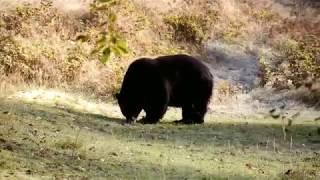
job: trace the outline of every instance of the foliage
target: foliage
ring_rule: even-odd
[[[0,50],[0,66],[1,72],[5,73],[7,75],[15,70],[13,68],[14,64],[14,60],[13,59],[19,58],[21,55],[16,52],[19,52],[17,46],[11,37],[1,36],[0,46],[2,47]]]
[[[216,88],[217,94],[220,96],[217,96],[218,103],[219,102],[224,102],[232,97],[236,96],[236,94],[241,92],[241,89],[238,87],[225,80],[222,80],[217,83]]]
[[[3,0],[0,4],[0,47],[0,67],[1,79],[9,79],[8,82],[16,82],[14,77],[30,82],[43,85],[52,84],[66,85],[81,91],[90,89],[90,93],[105,95],[116,90],[120,83],[129,61],[138,56],[156,56],[160,54],[185,53],[207,55],[211,58],[214,50],[209,42],[206,42],[209,36],[213,42],[225,41],[227,45],[236,44],[244,51],[261,57],[261,68],[264,72],[264,82],[287,88],[292,83],[297,87],[307,74],[317,78],[319,73],[318,68],[318,56],[315,49],[319,45],[313,45],[304,42],[307,38],[295,38],[307,34],[315,34],[310,40],[317,41],[319,29],[313,18],[317,11],[313,8],[309,9],[297,4],[295,8],[288,7],[281,12],[263,3],[251,0],[247,1],[187,1],[167,4],[163,1],[154,1],[96,0],[92,1],[90,12],[88,1],[64,1],[60,3],[52,3],[57,0],[43,0],[35,1],[22,5],[21,1]],[[116,56],[123,61],[110,61],[105,66],[98,61],[90,61],[98,59],[104,63]],[[276,52],[277,56],[270,58],[259,53],[265,50],[271,54]],[[71,11],[65,11],[63,6],[72,7],[76,2],[77,7]],[[127,45],[132,51],[128,58],[118,57],[129,52]],[[282,36],[290,39],[276,43]],[[6,5],[13,5],[16,9],[7,7]],[[290,18],[290,13],[298,18]],[[75,42],[75,38],[83,43]]]
[[[281,44],[278,48],[281,54],[280,59],[288,62],[288,69],[290,73],[286,75],[288,79],[292,81],[294,85],[298,86],[304,83],[306,79],[310,78],[315,79],[320,78],[320,39],[315,36],[307,36],[302,39],[296,41],[290,40]]]
[[[10,37],[5,37],[0,43],[1,48],[0,51],[0,65],[1,73],[2,71],[5,75],[14,74],[12,73],[19,72],[24,78],[24,80],[29,81],[35,78],[37,74],[37,70],[41,69],[43,65],[42,63],[38,61],[34,54],[27,54],[28,49],[25,48],[19,45],[19,43]]]
[[[277,44],[276,49],[278,53],[273,59],[272,63],[267,64],[265,60],[262,59],[262,63],[264,67],[266,74],[266,81],[272,81],[276,88],[278,85],[285,86],[290,86],[291,83],[295,87],[299,87],[304,84],[309,80],[307,79],[315,80],[320,78],[320,40],[318,37],[310,35],[311,36],[306,36],[300,39],[295,40],[291,39],[285,40]]]
[[[267,9],[263,9],[258,11],[253,12],[253,17],[256,18],[257,21],[263,23],[269,22],[274,20],[279,17],[277,16],[278,15],[273,12]]]
[[[58,13],[52,4],[52,0],[42,0],[39,6],[35,6],[31,4],[27,4],[20,6],[13,10],[7,13],[3,11],[0,21],[0,47],[0,68],[2,75],[8,76],[12,75],[19,76],[26,82],[44,82],[53,85],[55,81],[64,82],[72,82],[77,76],[83,63],[88,57],[85,48],[77,43],[71,42],[70,39],[75,29],[81,29],[82,27],[74,23],[73,19],[66,19],[66,17]],[[68,29],[63,26],[68,26],[73,23],[73,28]],[[59,21],[65,21],[62,26]]]
[[[58,149],[59,148],[66,150],[67,149],[73,150],[76,149],[80,149],[82,145],[81,143],[77,142],[74,140],[70,138],[66,138],[66,139],[56,142],[55,145]]]
[[[191,14],[191,15],[182,14],[180,15],[169,16],[165,17],[164,22],[169,25],[170,25],[173,30],[174,36],[175,39],[179,41],[184,41],[199,44],[203,41],[205,40],[206,33],[208,29],[207,30],[208,23],[208,19],[207,19],[203,16]]]
[[[222,32],[222,37],[224,41],[231,43],[238,37],[241,35],[241,28],[242,28],[244,24],[240,22],[230,22],[229,26]]]
[[[87,53],[86,53],[81,45],[77,44],[75,44],[72,48],[71,47],[67,53],[67,59],[61,64],[59,68],[64,75],[65,75],[65,79],[67,82],[71,82],[73,81],[79,76],[80,70],[84,62],[89,58]]]
[[[135,56],[161,54],[175,51],[177,46],[168,40],[157,41],[159,35],[151,30],[157,25],[150,23],[153,19],[145,14],[143,10],[138,7],[132,2],[119,0],[113,1],[94,1],[92,4],[80,3],[80,8],[84,8],[87,11],[70,11],[66,12],[58,3],[52,3],[56,0],[41,0],[40,3],[21,3],[13,4],[14,8],[6,7],[0,9],[0,77],[10,84],[15,83],[21,84],[30,83],[37,85],[52,87],[67,87],[75,89],[78,91],[83,91],[105,96],[112,92],[116,91],[121,81],[129,59]],[[105,65],[97,61],[91,61],[100,59],[103,63],[114,56],[120,59],[125,59],[119,56],[129,52],[127,42],[133,48],[134,52],[129,54],[130,57],[123,61],[112,61]],[[65,3],[69,6],[75,2],[65,2],[61,5]]]
[[[117,5],[119,2],[119,0],[95,0],[91,5],[91,11],[97,13],[101,13],[105,16],[107,20],[102,22],[100,26],[104,28],[105,24],[107,26],[106,29],[102,30],[98,35],[98,37],[95,43],[95,47],[91,54],[94,54],[99,53],[99,60],[104,64],[108,61],[113,54],[117,56],[120,56],[128,53],[128,49],[126,41],[117,33],[116,26],[117,15],[115,11],[114,13],[113,7]],[[90,38],[89,37],[85,35],[79,35],[76,40],[86,41]]]

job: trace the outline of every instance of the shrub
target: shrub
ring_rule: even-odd
[[[45,83],[53,86],[57,84],[68,83],[73,81],[79,72],[83,62],[88,58],[89,54],[86,49],[86,46],[75,43],[71,40],[76,32],[82,31],[88,24],[79,23],[77,19],[68,16],[61,13],[54,8],[51,0],[42,0],[39,5],[29,4],[22,5],[10,11],[1,12],[0,21],[0,48],[0,69],[3,75],[9,77],[17,75],[21,76],[21,79],[28,83],[32,82],[41,83]]]
[[[226,102],[226,100],[231,98],[234,97],[236,98],[236,95],[241,92],[241,88],[237,86],[230,83],[229,81],[225,80],[220,80],[222,81],[218,81],[218,83],[216,85],[216,91],[218,95],[217,94],[217,99],[219,103],[224,102]]]
[[[0,51],[0,65],[1,73],[2,71],[5,75],[9,75],[18,72],[24,77],[24,80],[28,81],[34,79],[38,70],[42,67],[42,66],[41,62],[37,61],[38,60],[31,55],[33,54],[24,54],[27,50],[19,45],[19,43],[12,38],[10,37],[0,37],[3,39],[0,43],[1,48]]]
[[[82,143],[76,142],[75,140],[67,139],[65,140],[59,141],[55,143],[55,147],[60,148],[66,150],[71,150],[80,149],[82,147]]]
[[[234,41],[237,37],[241,36],[242,33],[241,28],[242,28],[244,24],[240,22],[230,22],[229,26],[222,32],[222,36],[223,40],[230,43],[234,42]]]
[[[180,14],[182,15],[177,15],[165,17],[164,22],[170,26],[172,28],[173,32],[174,39],[178,41],[184,41],[199,44],[206,38],[205,35],[207,31],[208,25],[208,18],[207,20],[204,16],[196,15],[190,15]]]
[[[281,44],[278,48],[281,54],[280,56],[280,60],[288,62],[288,67],[289,73],[286,75],[288,79],[292,81],[295,86],[299,86],[304,83],[306,79],[310,78],[315,79],[320,78],[320,39],[315,36],[307,36],[302,39],[296,41],[290,40]]]
[[[263,23],[274,21],[275,21],[276,18],[279,18],[278,15],[267,9],[263,9],[256,11],[252,14],[253,16],[258,22]]]
[[[265,69],[266,76],[266,81],[273,81],[274,86],[277,87],[277,83],[288,87],[291,83],[295,88],[299,87],[303,84],[305,84],[308,79],[320,79],[320,39],[315,36],[307,36],[296,40],[290,39],[284,40],[277,44],[275,49],[278,53],[273,59],[272,63],[267,64],[263,61],[262,63]]]

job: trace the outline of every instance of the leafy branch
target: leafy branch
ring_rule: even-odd
[[[116,32],[116,27],[117,15],[113,10],[115,6],[119,3],[119,0],[95,0],[91,5],[91,12],[103,13],[106,17],[106,21],[101,23],[100,26],[104,29],[98,34],[98,38],[95,42],[95,47],[91,53],[92,54],[98,54],[100,62],[104,64],[108,62],[112,55],[115,55],[119,57],[129,52],[129,47],[128,49],[127,43],[123,37]],[[77,37],[77,40],[86,41],[90,39],[87,35],[81,35]]]

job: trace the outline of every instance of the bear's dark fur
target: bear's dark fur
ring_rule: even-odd
[[[146,113],[146,117],[139,121],[142,123],[157,123],[163,117],[169,106],[182,108],[182,120],[176,122],[188,124],[197,123],[204,123],[204,117],[207,111],[207,105],[212,95],[213,83],[213,77],[206,65],[205,65],[199,60],[191,56],[182,54],[177,55],[161,56],[154,59],[148,58],[141,58],[134,61],[129,67],[125,75],[120,92],[116,96],[122,113],[130,124],[139,114],[143,109]]]

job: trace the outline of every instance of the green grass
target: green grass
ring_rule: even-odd
[[[318,125],[311,121],[302,120],[288,128],[287,136],[290,140],[284,141],[283,138],[281,124],[275,120],[269,119],[239,118],[230,118],[226,116],[208,115],[204,125],[174,125],[171,121],[181,117],[176,111],[170,111],[162,122],[156,125],[122,125],[123,120],[118,108],[111,104],[104,105],[104,111],[100,112],[94,108],[74,108],[71,102],[72,98],[67,99],[69,103],[62,106],[64,97],[55,98],[55,103],[49,103],[50,98],[45,99],[47,103],[38,104],[42,100],[34,97],[26,101],[22,98],[0,98],[0,179],[141,179],[298,179],[320,179],[320,137],[317,133]],[[79,97],[77,103],[86,101]]]

